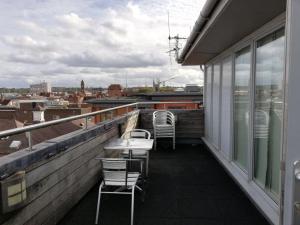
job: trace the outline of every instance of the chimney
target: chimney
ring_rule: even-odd
[[[44,108],[39,105],[37,105],[33,110],[33,123],[38,123],[45,122],[44,114],[45,110]]]

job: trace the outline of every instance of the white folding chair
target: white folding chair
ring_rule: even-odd
[[[173,148],[175,151],[175,117],[173,113],[169,111],[165,110],[158,110],[153,113],[153,119],[154,139],[154,148],[156,151],[157,143],[157,139],[160,138],[172,138],[173,144]]]
[[[124,139],[133,138],[140,138],[149,139],[151,138],[151,134],[149,131],[142,129],[134,129],[124,133],[124,134],[120,137]],[[149,151],[143,151],[139,150],[137,151],[133,150],[132,153],[132,158],[143,159],[145,160],[145,170],[146,176],[148,176],[149,164]],[[129,156],[129,152],[128,150],[124,150],[122,153],[122,156],[126,158],[130,157]]]
[[[95,224],[98,224],[100,206],[101,194],[131,194],[131,225],[133,225],[134,219],[134,195],[137,182],[141,174],[137,172],[128,172],[128,161],[137,161],[142,162],[142,161],[134,159],[106,158],[104,159],[100,159],[102,163],[102,172],[103,180],[99,187],[96,216]],[[109,187],[117,187],[112,191],[104,191],[102,190]]]

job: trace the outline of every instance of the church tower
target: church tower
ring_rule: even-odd
[[[81,93],[85,93],[85,85],[83,79],[81,82]]]

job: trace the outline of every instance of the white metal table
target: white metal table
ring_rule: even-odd
[[[120,139],[115,139],[110,142],[106,145],[104,147],[105,150],[118,150],[122,151],[124,150],[128,150],[130,160],[132,157],[132,151],[148,151],[152,150],[153,146],[153,139],[146,139],[134,138],[124,139],[118,138]]]

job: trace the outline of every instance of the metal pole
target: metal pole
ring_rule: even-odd
[[[88,129],[88,117],[85,117],[85,129]]]
[[[28,150],[31,151],[32,151],[32,140],[31,131],[27,131],[26,134],[26,136],[28,140]]]

